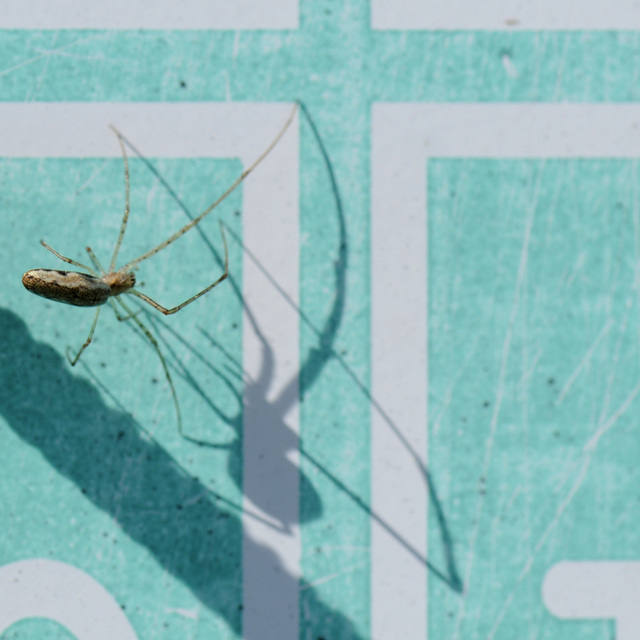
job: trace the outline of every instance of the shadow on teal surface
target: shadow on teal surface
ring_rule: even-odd
[[[238,584],[241,567],[235,549],[242,534],[238,505],[224,504],[224,499],[187,474],[164,449],[145,435],[131,416],[105,406],[96,387],[70,374],[61,358],[53,349],[33,341],[22,321],[9,311],[0,310],[0,332],[5,359],[0,372],[5,381],[0,392],[0,412],[22,439],[38,448],[57,472],[73,481],[96,507],[112,516],[129,537],[148,549],[158,562],[192,591],[205,606],[221,615],[236,633],[241,633],[241,602],[226,598],[230,583]],[[345,306],[348,251],[344,214],[332,167],[315,127],[305,112],[324,156],[334,192],[339,230],[338,255],[334,262],[334,284],[331,310],[320,330],[295,306],[301,320],[318,336],[318,346],[308,352],[297,376],[274,402],[266,399],[273,371],[273,351],[262,336],[262,373],[246,391],[249,401],[263,408],[265,417],[273,425],[273,441],[290,473],[301,473],[285,457],[288,451],[299,447],[302,455],[370,517],[378,521],[455,593],[462,590],[452,551],[452,544],[446,520],[428,471],[420,465],[441,533],[446,569],[438,569],[416,551],[355,492],[304,449],[282,419],[288,408],[309,390],[330,360],[338,360],[357,388],[377,410],[385,414],[344,358],[334,348],[335,338],[342,321]],[[332,640],[354,640],[361,637],[345,615],[323,603],[312,586],[304,584],[305,600],[331,632]],[[310,480],[301,474],[302,522],[316,520],[322,513],[322,501]],[[223,415],[209,398],[209,406],[240,434],[242,398],[235,392],[240,407],[235,415]],[[269,513],[280,522],[283,530],[289,530],[294,520],[292,513]],[[241,443],[239,435],[230,446],[229,463],[238,465]],[[188,216],[189,211],[149,162],[149,167]],[[279,565],[271,550],[262,546],[256,554],[265,558],[264,564]],[[207,396],[185,368],[181,373],[200,395]],[[126,495],[118,489],[121,477],[126,473],[130,483]],[[241,469],[231,465],[228,471],[240,487]],[[229,389],[236,389],[223,371],[216,372]],[[261,337],[260,327],[247,308],[256,335]],[[202,233],[215,259],[221,262],[218,254]],[[237,282],[230,281],[235,293],[241,299]],[[388,425],[401,437],[394,423],[386,417]],[[240,364],[234,363],[236,375],[242,375]],[[223,349],[210,335],[211,345]],[[203,496],[193,502],[187,501],[194,496]],[[257,496],[247,496],[259,504]]]
[[[234,359],[220,342],[203,329],[201,331],[215,349],[223,354],[229,363],[228,372],[214,366],[196,349],[182,338],[168,323],[147,313],[147,318],[159,336],[158,326],[172,334],[198,359],[205,363],[236,398],[239,411],[234,415],[224,415],[184,366],[165,340],[164,347],[171,355],[182,376],[205,401],[214,413],[236,431],[237,439],[233,444],[207,445],[218,448],[238,446],[242,434],[243,398],[235,389],[232,378],[245,379],[244,402],[264,417],[262,423],[265,445],[277,451],[283,468],[299,477],[301,501],[299,520],[294,519],[294,514],[276,510],[282,505],[276,501],[265,501],[254,495],[247,496],[280,522],[284,530],[288,531],[291,525],[313,521],[322,515],[322,504],[318,493],[302,470],[291,463],[289,453],[297,451],[370,517],[380,525],[419,562],[424,563],[434,575],[456,593],[462,593],[463,587],[453,553],[453,542],[433,478],[417,453],[413,450],[396,425],[374,398],[343,357],[334,347],[337,334],[343,319],[347,294],[346,286],[349,252],[344,209],[333,167],[317,127],[304,103],[300,103],[301,112],[312,130],[330,180],[339,232],[337,257],[334,261],[333,304],[322,328],[317,328],[259,262],[232,229],[226,230],[296,313],[318,338],[318,346],[308,351],[297,375],[274,401],[268,399],[275,366],[273,350],[262,332],[256,317],[243,298],[240,286],[231,273],[228,280],[243,309],[262,348],[262,364],[260,374],[253,381],[243,375],[242,364]],[[437,568],[397,532],[393,525],[382,518],[359,496],[308,451],[286,424],[284,417],[298,398],[302,400],[330,360],[337,360],[356,386],[401,441],[418,467],[429,493],[429,500],[437,521],[446,567]],[[152,165],[135,150],[189,218],[193,216],[177,194]],[[229,456],[229,474],[241,488],[242,469],[236,467],[240,456]],[[222,258],[199,226],[198,231],[218,264],[223,265]]]
[[[0,413],[21,439],[38,450],[56,471],[76,484],[89,502],[111,516],[129,537],[146,548],[165,569],[187,586],[203,605],[222,616],[236,633],[241,634],[241,602],[229,602],[227,595],[230,584],[241,582],[241,564],[233,551],[242,535],[240,516],[216,505],[223,499],[184,471],[168,453],[146,434],[130,416],[107,407],[94,386],[69,372],[62,357],[49,346],[34,341],[22,320],[8,310],[0,309],[0,349],[3,355],[0,368]],[[360,637],[343,615],[318,601],[315,606],[322,609],[340,638],[356,640]],[[280,563],[269,548],[261,547],[253,555],[262,555],[267,563],[276,566]],[[127,491],[122,491],[121,480],[127,476]]]
[[[319,348],[311,351],[300,372],[300,397],[303,398],[306,391],[316,379],[325,363],[331,359],[336,359],[376,411],[383,417],[388,426],[402,442],[411,455],[419,469],[428,489],[430,503],[436,514],[446,565],[446,570],[440,570],[414,550],[411,545],[397,534],[392,525],[384,520],[356,495],[347,488],[321,464],[302,449],[301,453],[333,482],[348,494],[368,515],[382,526],[420,562],[424,562],[429,569],[433,573],[455,592],[459,593],[463,592],[463,584],[458,572],[453,553],[453,543],[444,513],[431,475],[419,456],[403,436],[395,424],[378,403],[345,360],[334,348],[335,337],[343,314],[346,296],[346,276],[348,260],[348,249],[344,211],[342,201],[331,161],[319,131],[305,104],[301,102],[300,107],[312,131],[315,140],[321,152],[331,184],[336,206],[336,210],[340,231],[339,255],[335,263],[335,295],[333,308],[323,329],[319,332],[299,309],[302,320],[316,332],[319,340]]]

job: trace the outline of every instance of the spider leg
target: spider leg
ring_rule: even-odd
[[[111,305],[114,312],[117,320],[121,322],[130,320],[134,316],[139,315],[142,311],[142,309],[138,309],[138,310],[134,312],[130,312],[124,316],[120,315],[120,313],[112,297],[107,300]]]
[[[91,247],[87,246],[86,250],[94,266],[99,273],[105,274],[105,272],[99,261],[96,256]]]
[[[88,347],[92,340],[96,327],[99,315],[102,307],[98,307],[95,314],[87,339],[81,347],[78,352],[74,358],[71,357],[71,351],[68,346],[66,354],[71,366],[75,366],[80,357],[84,350]]]
[[[193,440],[184,434],[182,428],[182,419],[178,400],[174,385],[168,366],[156,340],[146,326],[128,306],[118,296],[116,299],[128,315],[124,319],[132,319],[153,346],[160,360],[167,380],[169,384],[176,411],[178,426],[178,431],[180,436],[188,440]]]
[[[193,302],[214,288],[228,277],[228,249],[223,226],[221,222],[220,227],[224,245],[225,257],[225,270],[222,276],[210,285],[204,289],[180,304],[171,308],[166,308],[161,305],[146,295],[133,289],[127,292],[139,298],[165,315],[170,315],[176,313],[189,304]]]
[[[96,275],[93,269],[87,266],[82,264],[62,255],[49,246],[47,243],[42,240],[41,245],[51,252],[57,257],[66,263],[71,264],[75,266],[83,269],[87,271],[92,275]]]
[[[109,272],[114,272],[116,260],[119,252],[127,225],[130,211],[130,181],[128,160],[122,136],[118,130],[112,125],[109,126],[117,136],[123,156],[125,172],[125,192],[126,196],[125,201],[125,209],[119,233],[110,264]]]
[[[167,246],[171,244],[196,225],[222,202],[252,173],[277,145],[293,121],[298,108],[298,103],[296,102],[287,120],[281,130],[263,153],[246,169],[242,173],[226,191],[211,205],[207,209],[176,232],[166,240],[137,258],[131,261],[121,268],[123,270],[130,270],[136,265],[154,255]]]

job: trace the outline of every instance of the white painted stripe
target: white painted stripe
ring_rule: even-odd
[[[373,108],[374,121],[386,128],[393,128],[395,133],[387,133],[382,140],[381,154],[386,154],[388,165],[391,153],[420,153],[423,160],[430,157],[523,158],[571,157],[600,158],[604,157],[635,158],[640,154],[640,107],[633,104],[473,103],[439,104],[396,103],[376,103]],[[414,204],[422,185],[412,185],[411,196],[403,196],[404,200]],[[400,174],[410,171],[408,158],[397,167]],[[415,175],[426,176],[426,170],[421,170]],[[401,174],[393,177],[407,183]],[[388,215],[396,215],[396,205]],[[385,118],[393,119],[385,125]],[[383,135],[374,130],[374,136]]]
[[[110,640],[115,637],[121,640],[139,640],[121,608],[111,594],[90,575],[68,564],[47,559],[31,559],[13,563],[0,567],[0,635],[16,622],[31,618],[46,618],[57,622],[70,632],[77,640]]]
[[[372,28],[382,30],[592,30],[640,29],[640,5],[634,0],[537,0],[533,2],[525,0],[485,0],[478,2],[463,0],[371,0]]]
[[[272,0],[268,3],[261,0],[181,0],[177,2],[170,0],[112,0],[105,2],[68,0],[3,0],[0,15],[0,28],[43,29],[242,29],[297,29],[299,24],[298,0]]]
[[[640,154],[640,109],[634,105],[494,104],[423,104],[377,103],[372,109],[372,212],[371,266],[372,292],[372,394],[422,461],[427,457],[427,423],[428,371],[427,362],[428,309],[427,165],[429,157],[519,158],[534,157],[637,158]],[[395,637],[422,640],[427,637],[427,569],[376,521],[372,521],[372,635],[377,640]],[[372,412],[372,510],[420,553],[427,554],[427,487],[409,452],[375,408]]]
[[[607,619],[615,621],[615,640],[637,640],[640,623],[640,561],[619,561],[615,562],[593,561],[576,562],[566,561],[554,565],[545,576],[542,589],[543,601],[551,613],[563,619],[580,620]]]
[[[9,157],[122,157],[117,139],[107,125],[113,124],[139,148],[148,157],[184,158],[207,157],[240,157],[246,165],[257,158],[277,134],[289,115],[290,105],[279,103],[217,103],[195,102],[160,103],[156,102],[114,103],[61,102],[51,103],[0,102],[0,115],[6,126],[0,127],[0,156]],[[261,171],[253,174],[245,186],[246,190],[254,182],[267,183],[259,178],[267,164],[262,164]],[[277,190],[264,184],[268,189],[266,197],[277,197]]]
[[[257,384],[245,385],[243,476],[246,510],[280,526],[277,530],[249,517],[243,516],[243,622],[245,638],[292,640],[298,637],[298,603],[301,545],[298,517],[299,490],[297,441],[299,430],[298,399],[284,417],[259,399],[273,400],[291,383],[296,384],[299,361],[298,318],[245,254],[243,266],[243,297],[269,346],[274,368],[267,387],[261,376],[265,353],[249,321],[245,319],[243,331],[244,372]],[[213,103],[0,103],[0,121],[11,124],[0,129],[0,157],[121,157],[117,140],[106,124],[115,123],[147,157],[239,157],[245,167],[252,163],[273,140],[291,113],[292,104]],[[243,185],[243,242],[297,305],[299,281],[298,184],[299,144],[297,118],[280,143]]]
[[[427,366],[426,195],[424,150],[397,133],[401,125],[384,105],[374,105],[372,116],[372,218],[371,222],[372,352],[372,397],[382,406],[420,460],[426,463],[427,443]],[[375,519],[371,528],[372,640],[400,639],[426,638],[427,569]],[[372,412],[372,464],[371,475],[372,509],[407,543],[426,558],[427,497],[424,478],[407,448],[375,407]]]
[[[299,414],[298,399],[299,346],[299,319],[280,292],[269,281],[254,259],[286,293],[295,305],[299,305],[299,147],[297,120],[260,169],[261,188],[244,192],[243,240],[253,257],[245,256],[243,264],[243,289],[244,303],[257,322],[261,336],[257,334],[246,317],[243,330],[244,372],[251,378],[245,385],[243,469],[244,507],[283,528],[277,530],[245,516],[243,623],[243,639],[248,640],[297,640],[299,636],[299,593],[301,542],[299,523],[299,480],[298,461]],[[279,403],[289,385],[294,385],[293,404]],[[277,117],[280,128],[286,119],[291,106],[286,104]],[[272,352],[267,354],[264,340]]]

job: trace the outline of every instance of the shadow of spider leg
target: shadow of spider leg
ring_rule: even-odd
[[[179,432],[183,437],[181,417],[176,392],[164,357],[155,338],[144,324],[119,297],[123,292],[134,295],[165,315],[174,314],[204,295],[226,279],[228,275],[228,249],[223,224],[221,230],[225,253],[225,269],[223,275],[207,287],[175,307],[169,308],[164,307],[149,297],[134,289],[135,277],[133,270],[138,264],[153,256],[174,242],[198,224],[235,190],[245,179],[262,162],[278,143],[294,119],[298,105],[296,104],[287,120],[275,138],[256,160],[204,211],[164,241],[118,269],[115,266],[127,226],[130,212],[130,184],[129,165],[123,137],[115,127],[111,126],[118,139],[124,162],[125,188],[125,206],[122,220],[108,270],[104,270],[90,247],[86,248],[95,270],[58,253],[43,241],[42,245],[62,261],[82,269],[88,273],[47,269],[34,269],[26,272],[21,279],[26,289],[37,295],[62,303],[85,307],[97,307],[87,338],[73,358],[71,349],[67,349],[67,356],[72,367],[76,364],[84,351],[91,343],[95,332],[102,305],[113,298],[118,302],[113,304],[118,319],[132,319],[151,343],[159,356],[173,396],[177,411]],[[122,318],[117,311],[118,304],[127,312]]]

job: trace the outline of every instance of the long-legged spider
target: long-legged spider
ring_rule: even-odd
[[[93,268],[60,254],[42,240],[41,245],[63,261],[89,273],[45,269],[28,270],[22,277],[23,286],[32,293],[58,302],[83,307],[97,307],[87,338],[74,357],[67,347],[67,356],[71,366],[75,366],[84,351],[92,341],[102,306],[108,302],[112,305],[118,320],[132,320],[149,340],[159,357],[175,404],[179,433],[184,437],[179,403],[169,368],[156,340],[146,326],[122,299],[121,294],[133,295],[165,315],[174,314],[204,295],[228,277],[228,250],[222,222],[220,226],[225,255],[225,272],[210,285],[175,307],[167,308],[134,288],[136,282],[133,268],[170,245],[199,223],[235,190],[254,169],[262,162],[278,143],[293,120],[296,110],[296,105],[279,133],[265,150],[231,185],[211,206],[164,241],[118,269],[115,266],[129,218],[130,208],[130,184],[128,160],[122,135],[115,127],[111,126],[118,139],[124,161],[125,179],[125,208],[118,236],[108,270],[103,268],[91,248],[85,247]],[[119,313],[118,305],[126,312],[124,316]]]

